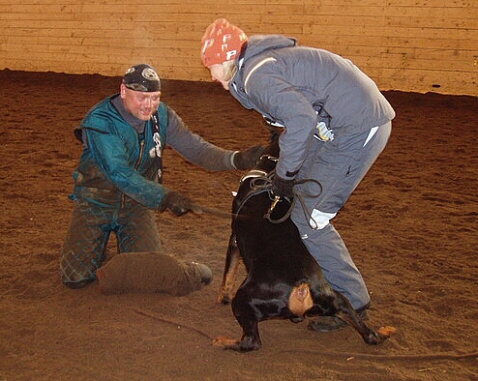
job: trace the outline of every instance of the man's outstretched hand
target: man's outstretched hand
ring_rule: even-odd
[[[158,209],[161,213],[162,212],[167,209],[171,211],[174,215],[179,216],[185,214],[193,209],[193,202],[187,197],[175,191],[168,191],[163,197]]]
[[[265,147],[259,145],[255,145],[245,150],[236,152],[233,158],[233,163],[235,168],[240,170],[244,170],[253,168],[265,150]]]

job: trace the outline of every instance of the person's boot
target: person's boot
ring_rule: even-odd
[[[348,325],[346,322],[335,316],[321,316],[316,320],[310,321],[308,325],[308,329],[318,332],[330,332],[338,330],[343,328]],[[361,320],[365,321],[369,320],[368,306],[362,308],[356,311]]]
[[[207,266],[203,264],[195,262],[192,262],[193,265],[196,266],[197,270],[199,271],[201,283],[204,285],[208,285],[211,281],[213,276],[211,269]]]

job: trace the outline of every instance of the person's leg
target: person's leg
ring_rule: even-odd
[[[160,237],[156,221],[156,214],[151,210],[133,201],[128,201],[126,207],[121,209],[117,217],[115,230],[117,235],[118,253],[135,252],[161,252],[161,244]]]
[[[194,291],[199,290],[204,286],[209,284],[212,278],[211,270],[205,265],[193,262],[185,262],[173,256],[155,252],[128,252],[115,256],[97,271],[100,292],[107,294],[136,293],[167,293],[177,296],[186,295]]]
[[[62,282],[70,288],[80,288],[91,282],[95,279],[95,271],[100,267],[101,263],[104,259],[104,253],[110,233],[110,224],[111,214],[104,209],[84,202],[75,201],[70,224],[61,250],[60,267],[60,273]]]
[[[306,246],[323,270],[324,276],[334,289],[346,296],[354,308],[359,310],[369,305],[370,299],[367,288],[361,275],[354,263],[346,246],[339,234],[330,222],[345,203],[347,199],[363,178],[386,145],[391,129],[391,124],[387,124],[375,130],[375,134],[367,133],[354,136],[338,137],[331,142],[317,142],[317,147],[312,149],[299,175],[301,179],[315,179],[321,183],[322,191],[318,197],[313,198],[306,195],[317,193],[318,187],[310,182],[296,188],[302,193],[305,206],[310,215],[305,214],[301,204],[297,202],[291,218],[297,226]]]
[[[157,225],[155,212],[129,199],[125,208],[121,209],[115,222],[114,227],[117,237],[119,255],[112,258],[98,273],[100,288],[104,293],[145,292],[164,292],[176,295],[184,295],[200,288],[205,285],[209,284],[212,278],[212,272],[206,265],[194,262],[183,261],[171,255],[164,254],[161,245],[159,231]]]

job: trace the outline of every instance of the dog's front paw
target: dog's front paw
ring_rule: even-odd
[[[260,349],[262,345],[261,344],[260,340],[248,340],[247,338],[240,341],[228,338],[223,336],[220,336],[213,339],[212,344],[213,346],[227,350],[232,350],[240,352],[247,352]]]
[[[238,347],[239,341],[222,336],[221,336],[214,338],[212,341],[212,345],[219,348],[226,349],[233,349]]]

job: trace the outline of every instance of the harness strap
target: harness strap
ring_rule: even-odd
[[[275,169],[268,173],[258,170],[251,171],[241,179],[241,182],[248,178],[252,178],[250,183],[251,191],[246,194],[234,215],[234,219],[238,218],[240,211],[250,198],[262,193],[267,192],[271,201],[271,205],[264,216],[270,223],[279,224],[283,222],[289,218],[298,199],[309,222],[312,221],[311,214],[308,210],[303,199],[305,197],[318,197],[322,191],[322,187],[319,181],[311,179],[296,180],[293,185],[299,185],[309,182],[313,182],[317,184],[319,188],[318,193],[307,195],[299,193],[294,190],[294,196],[291,201],[287,198],[285,199],[291,203],[286,213],[281,217],[277,219],[273,219],[271,215],[280,198],[272,194],[272,179],[275,175]],[[318,228],[310,225],[314,229]]]

